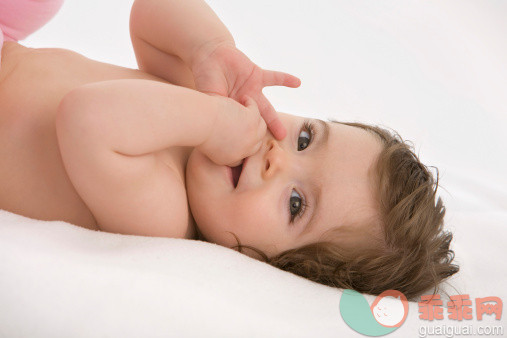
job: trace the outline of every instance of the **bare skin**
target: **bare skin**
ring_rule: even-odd
[[[335,226],[358,223],[375,217],[376,204],[371,187],[370,169],[381,148],[377,140],[366,132],[353,127],[330,124],[329,148],[324,152],[318,136],[314,144],[311,137],[309,147],[298,150],[299,137],[309,137],[308,132],[301,129],[304,118],[286,114],[280,116],[291,137],[277,142],[270,133],[262,136],[262,147],[248,158],[248,163],[236,190],[227,174],[226,166],[214,164],[193,147],[172,146],[154,154],[156,161],[141,162],[154,169],[124,182],[105,200],[102,193],[96,192],[104,186],[96,183],[88,168],[88,160],[74,167],[75,180],[86,177],[88,205],[75,188],[78,182],[72,181],[63,163],[55,126],[62,98],[71,91],[86,84],[102,82],[101,87],[82,92],[85,102],[98,102],[94,112],[112,99],[109,90],[120,84],[103,83],[108,80],[147,79],[169,84],[159,78],[140,71],[97,62],[71,51],[62,49],[31,49],[9,41],[3,47],[0,76],[0,157],[3,161],[0,171],[0,208],[39,220],[61,220],[90,229],[141,235],[196,239],[197,222],[206,239],[224,246],[233,246],[228,230],[237,233],[245,244],[259,247],[270,255],[317,240]],[[313,229],[303,236],[306,222],[313,209],[309,209],[295,226],[288,222],[288,197],[305,195],[311,206],[315,204],[309,180],[325,182],[321,205],[340,202],[336,205],[323,206]],[[222,127],[213,134],[217,144],[207,156],[228,154],[228,144],[234,144],[225,137],[233,134],[233,130]],[[195,109],[199,112],[213,109],[204,95],[181,92],[183,96],[173,96],[183,101],[203,100]],[[120,174],[116,169],[131,168],[131,159],[125,159],[125,164],[113,168],[101,167],[100,172],[110,172],[106,184],[115,176],[129,175],[129,169]],[[147,134],[139,134],[137,139],[130,133],[119,138],[137,147],[151,141]],[[131,106],[120,107],[109,132],[128,129],[119,127],[127,120],[121,117]],[[150,177],[151,188],[143,195],[129,188],[142,178]],[[99,215],[92,212],[93,206],[119,228],[103,229],[104,222],[97,223]],[[145,98],[140,101],[140,107],[161,99],[155,95],[149,100],[150,86],[143,84]],[[138,128],[147,113],[141,108],[135,108],[138,121],[134,123]],[[85,155],[82,151],[87,145],[87,140],[69,152]],[[266,220],[260,222],[259,216],[252,218],[252,210],[262,210]],[[364,232],[377,233],[376,227],[356,232],[360,238]],[[73,139],[77,129],[64,124]],[[351,243],[363,241],[342,235],[342,239]],[[135,229],[125,226],[126,220],[136,225]],[[122,92],[126,99],[134,92]],[[114,102],[126,102],[119,95]],[[125,208],[138,211],[124,214]],[[234,129],[240,128],[238,119],[234,124]],[[169,96],[175,88],[166,90]],[[202,121],[202,115],[192,117]],[[319,136],[324,133],[319,126]]]
[[[238,234],[243,244],[252,245],[271,255],[318,240],[334,229],[341,229],[339,239],[349,244],[365,242],[364,233],[378,233],[376,203],[372,189],[371,168],[381,148],[378,140],[364,130],[338,124],[319,123],[319,127],[307,127],[309,121],[294,115],[277,113],[262,93],[265,86],[299,87],[300,80],[290,74],[262,69],[236,48],[231,35],[203,0],[176,1],[136,0],[131,13],[130,32],[139,70],[94,61],[70,50],[50,48],[27,48],[15,42],[7,42],[3,45],[0,75],[0,209],[41,220],[59,220],[90,229],[135,235],[197,239],[197,228],[204,239],[228,247],[234,244],[230,232]],[[244,163],[240,178],[230,169]],[[369,224],[366,230],[357,224]]]
[[[0,74],[0,155],[2,162],[0,169],[0,208],[15,213],[41,220],[60,220],[90,229],[99,230],[96,220],[73,186],[64,168],[59,149],[55,129],[55,117],[58,105],[65,94],[75,88],[88,83],[117,79],[146,79],[169,83],[159,78],[141,71],[112,65],[95,61],[69,50],[53,48],[34,49],[25,47],[15,42],[5,42],[2,51]],[[186,193],[184,188],[186,163],[192,149],[188,147],[177,147],[158,152],[157,157],[167,165],[174,181],[174,199],[187,208],[180,211],[187,220],[188,224],[185,238],[195,238],[195,229],[191,226],[193,221],[186,200]]]

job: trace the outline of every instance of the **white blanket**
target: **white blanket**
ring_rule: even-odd
[[[264,92],[279,111],[322,118],[377,123],[391,127],[413,142],[423,162],[439,168],[441,176],[439,194],[447,205],[446,227],[454,232],[453,248],[462,271],[442,287],[451,295],[468,293],[471,299],[496,295],[507,302],[507,248],[507,169],[505,131],[507,121],[506,78],[507,47],[504,42],[506,3],[491,1],[402,2],[322,1],[314,2],[209,0],[210,4],[232,33],[239,48],[262,67],[290,72],[303,79],[300,89],[270,88]],[[356,333],[343,321],[339,311],[341,291],[317,284],[274,268],[231,250],[209,243],[176,239],[127,236],[92,231],[61,222],[37,221],[0,210],[0,337],[28,337],[251,336],[350,337]],[[90,1],[85,2],[67,1],[54,20],[22,43],[30,47],[59,47],[74,50],[91,58],[128,67],[137,68],[128,35],[128,16],[132,0]],[[427,326],[503,325],[507,329],[505,312],[500,322],[488,317],[477,323],[475,311],[472,321],[458,322],[447,319],[430,323],[418,318],[418,303],[412,303],[405,323],[388,337],[413,337]]]
[[[351,335],[354,331],[347,326],[339,312],[340,290],[317,284],[280,270],[218,245],[190,240],[119,235],[89,230],[63,222],[38,221],[0,210],[0,337],[47,337],[85,337],[196,336],[233,337],[242,332],[250,336],[268,336],[335,337],[341,333]],[[463,213],[453,218],[452,225],[460,225],[456,235],[456,249],[462,271],[450,284],[460,292],[445,286],[450,295],[469,293],[472,299],[479,297],[496,296],[506,300],[507,269],[504,262],[507,212],[493,214],[475,213]],[[418,320],[418,303],[411,303],[406,323],[389,336],[398,337],[415,336],[422,325],[457,324],[447,319],[431,323]],[[495,323],[489,316],[480,324]],[[374,297],[366,296],[371,305]],[[505,324],[505,313],[501,322]]]

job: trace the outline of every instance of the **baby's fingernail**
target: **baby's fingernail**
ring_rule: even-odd
[[[254,149],[256,149],[255,153],[259,151],[261,149],[262,145],[262,141],[260,141],[256,146]]]

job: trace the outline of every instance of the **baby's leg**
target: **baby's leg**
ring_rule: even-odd
[[[0,29],[3,33],[3,40],[8,41],[17,41],[22,40],[37,30],[49,21],[59,10],[64,0],[0,0]]]

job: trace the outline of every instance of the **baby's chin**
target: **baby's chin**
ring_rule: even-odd
[[[199,169],[195,166],[197,165],[198,156],[196,148],[194,148],[189,157],[186,165],[185,172],[185,185],[188,203],[193,216],[194,214],[194,208],[197,212],[197,195],[201,189],[199,189],[199,184],[196,169]]]
[[[194,148],[189,157],[187,162],[185,174],[185,183],[188,205],[196,226],[205,238],[213,242],[212,238],[209,238],[211,234],[206,231],[208,220],[216,217],[216,213],[211,200],[217,200],[213,196],[209,196],[213,188],[208,186],[209,182],[206,181],[211,177],[206,177],[206,172],[202,171],[210,165],[204,162],[209,160],[200,152]]]

